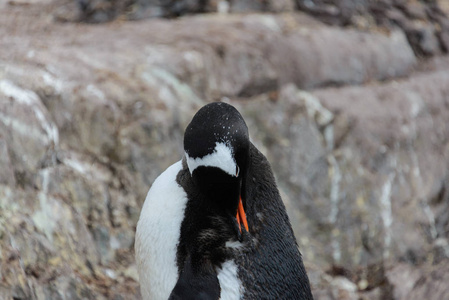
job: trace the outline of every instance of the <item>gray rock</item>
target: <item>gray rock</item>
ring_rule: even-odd
[[[423,24],[419,22],[413,22],[405,26],[405,31],[407,35],[409,41],[416,53],[428,56],[432,56],[440,53],[440,42],[437,37],[435,29],[433,25],[429,25]]]
[[[343,199],[350,202],[346,207],[353,207],[349,213],[354,216],[358,214],[363,223],[357,236],[362,237],[366,234],[373,243],[360,247],[360,261],[370,261],[380,255],[406,258],[410,252],[419,260],[426,256],[428,245],[426,241],[434,239],[436,235],[434,208],[431,202],[435,193],[434,183],[446,177],[446,170],[440,162],[447,162],[447,154],[441,151],[441,143],[447,143],[439,138],[448,134],[444,119],[448,117],[447,110],[435,110],[436,107],[444,107],[446,102],[444,94],[446,83],[448,79],[444,71],[433,74],[422,74],[404,82],[364,88],[331,89],[313,92],[332,112],[342,112],[356,124],[340,145],[338,150],[341,154],[338,164],[347,173],[341,183]],[[350,224],[351,215],[342,216],[349,212],[340,210],[342,218]],[[379,211],[379,216],[371,219],[366,211]],[[360,193],[345,192],[345,186]],[[341,232],[349,233],[350,228],[342,228]],[[409,217],[412,213],[416,217],[413,222]],[[345,243],[353,238],[342,238]],[[420,231],[424,225],[429,231]],[[383,253],[372,254],[381,249]],[[344,260],[345,267],[351,263]],[[383,108],[388,103],[388,112]],[[361,188],[367,184],[372,188]],[[386,128],[379,124],[388,124]],[[433,162],[428,157],[436,158]],[[426,88],[432,86],[431,91]]]
[[[29,173],[37,170],[45,156],[46,152],[59,146],[59,132],[57,127],[49,118],[48,111],[37,94],[30,90],[22,88],[8,80],[0,80],[0,120],[1,124],[0,129],[1,135],[6,138],[6,145],[12,149],[18,149],[11,152],[10,158],[6,157],[6,161],[10,160],[18,174],[17,181],[21,184],[26,184],[29,179]]]
[[[448,288],[445,283],[447,279],[448,266],[447,261],[443,263],[435,266],[423,265],[418,268],[413,267],[409,265],[403,264],[398,265],[388,272],[388,278],[390,282],[392,282],[395,287],[394,294],[395,299],[421,299],[425,298],[440,299],[444,299],[448,297]]]
[[[81,0],[73,0],[69,2],[61,0],[59,5],[54,14],[56,19],[62,21],[68,21],[100,23],[120,18],[124,18],[134,20],[155,17],[175,17],[185,15],[208,12],[216,12],[223,13],[280,12],[300,10],[327,24],[343,26],[349,25],[364,29],[376,26],[390,30],[399,27],[407,36],[408,41],[417,55],[436,55],[439,49],[447,49],[443,38],[449,31],[447,17],[447,4],[443,1],[432,1],[427,3],[410,0],[393,1],[387,0],[383,1],[369,0],[360,1],[356,0],[313,1],[307,0],[279,0],[275,1],[267,0],[217,0],[205,1],[193,0],[171,1],[141,0],[114,1],[98,0],[91,1]],[[435,31],[440,40],[436,40],[434,35],[435,30],[429,28],[439,28]],[[412,29],[410,24],[415,24]]]
[[[11,160],[9,156],[7,143],[4,139],[0,139],[0,168],[2,169],[2,173],[0,175],[0,184],[3,184],[13,186],[16,184],[14,169],[12,165]]]
[[[293,82],[304,88],[311,88],[328,85],[359,84],[375,79],[379,80],[406,75],[416,63],[416,59],[403,34],[399,31],[393,31],[390,35],[378,34],[367,34],[359,31],[349,30],[343,31],[330,28],[324,28],[315,30],[304,29],[288,36],[286,41],[280,41],[272,45],[276,48],[273,59],[275,65],[282,67],[283,72],[279,76],[282,83]]]

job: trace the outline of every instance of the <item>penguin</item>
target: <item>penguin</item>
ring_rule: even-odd
[[[241,114],[232,105],[220,102],[204,105],[193,117],[184,134],[184,157],[171,166],[155,180],[146,197],[136,229],[135,251],[142,296],[145,300],[174,299],[235,300],[284,299],[307,300],[313,299],[308,278],[296,240],[269,163],[263,154],[250,142],[248,128]]]

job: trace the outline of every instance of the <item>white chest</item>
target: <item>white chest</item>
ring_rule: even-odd
[[[236,300],[241,299],[242,286],[240,281],[238,278],[237,273],[238,269],[237,266],[233,260],[230,260],[223,263],[222,268],[218,270],[217,275],[219,282],[221,290],[221,295],[220,300]]]
[[[179,240],[181,224],[184,218],[184,212],[187,201],[187,195],[181,186],[176,182],[176,177],[178,173],[182,168],[182,162],[180,161],[171,166],[156,179],[149,191],[142,209],[139,221],[137,225],[135,247],[137,268],[139,272],[141,291],[143,299],[148,300],[168,299],[168,298],[178,279],[178,269],[176,263],[176,259],[177,245]]]

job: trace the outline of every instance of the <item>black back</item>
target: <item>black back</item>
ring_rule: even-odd
[[[244,299],[289,299],[308,300],[313,299],[307,274],[283,203],[279,194],[271,168],[266,158],[255,146],[251,144],[249,164],[244,189],[246,201],[246,213],[251,234],[256,241],[249,251],[236,256],[235,260],[239,268],[239,276],[243,282],[247,283],[245,287]]]
[[[236,161],[241,170],[237,177],[231,176],[220,169],[213,167],[199,167],[191,174],[184,159],[182,170],[178,173],[177,181],[187,194],[188,200],[186,206],[184,219],[181,225],[180,239],[177,248],[177,263],[179,271],[179,279],[169,299],[219,299],[220,293],[217,271],[226,260],[233,259],[238,267],[238,275],[244,287],[243,299],[285,299],[308,300],[313,299],[308,279],[284,205],[279,194],[271,168],[267,160],[249,140],[246,125],[242,117],[234,107],[223,103],[214,103],[205,106],[197,113],[185,131],[184,146],[189,156],[202,157],[212,152],[217,141],[226,143],[232,146]],[[249,232],[240,231],[236,219],[236,213],[239,195],[241,195],[248,220]],[[226,242],[239,240],[244,245],[238,249],[225,247]]]
[[[205,263],[212,266],[220,266],[225,260],[233,258],[238,267],[239,277],[244,286],[244,292],[243,299],[285,299],[308,300],[313,299],[310,288],[309,282],[284,205],[279,194],[271,168],[266,158],[254,145],[250,144],[250,154],[246,178],[242,190],[242,195],[246,200],[246,212],[249,228],[249,234],[245,232],[240,238],[246,247],[240,251],[232,251],[223,246],[228,240],[235,240],[238,235],[237,224],[230,222],[229,216],[213,209],[208,212],[204,212],[204,207],[195,185],[185,164],[183,170],[178,174],[177,181],[186,191],[189,199],[186,207],[185,218],[182,224],[180,242],[178,246],[177,259],[180,272],[180,282],[186,281],[189,276],[194,276],[191,270],[192,266],[185,266],[191,262],[200,267]],[[216,276],[216,271],[212,268],[200,272],[201,276],[210,281],[212,276]],[[217,288],[215,280],[210,282],[214,284],[200,286],[209,290],[208,295],[216,295]],[[177,291],[185,296],[190,293],[196,295],[197,289],[190,285],[190,289],[185,288]],[[197,258],[190,258],[192,251]],[[184,269],[188,269],[187,275],[182,273]],[[219,299],[212,296],[204,299]]]
[[[186,259],[178,281],[169,298],[169,300],[206,300],[219,299],[220,295],[220,287],[216,273],[212,269],[197,273],[194,270],[192,264],[192,260]]]

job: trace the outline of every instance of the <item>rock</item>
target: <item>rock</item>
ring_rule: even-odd
[[[345,25],[349,22],[348,17],[348,13],[346,12],[343,18],[343,13],[341,5],[341,1],[336,2],[332,3],[321,1],[320,0],[317,4],[302,0],[297,0],[296,3],[297,8],[308,13],[327,24],[332,25]]]
[[[449,15],[449,3],[447,1],[441,0],[437,0],[438,7],[447,15]]]
[[[406,299],[410,299],[414,300],[426,298],[429,299],[446,299],[449,295],[449,289],[446,284],[448,279],[448,275],[449,267],[446,260],[445,264],[438,265],[432,268],[428,271],[422,272],[424,273],[419,279],[416,283],[412,291]]]
[[[304,88],[313,88],[325,85],[359,84],[375,79],[379,80],[406,75],[416,63],[416,59],[403,34],[398,31],[393,31],[389,35],[379,34],[367,34],[352,30],[341,31],[330,28],[324,28],[311,31],[305,29],[289,36],[286,42],[279,42],[275,44],[277,49],[273,60],[277,66],[282,66],[283,71],[280,76],[281,83],[293,82]]]
[[[186,31],[186,19],[164,24],[153,19],[150,26],[164,32],[163,39],[154,32],[146,31],[144,36],[152,36],[154,44],[146,46],[146,54],[136,52],[135,56],[146,62],[137,70],[148,89],[157,89],[158,82],[166,82],[175,85],[176,93],[181,96],[184,91],[191,89],[189,98],[195,103],[197,95],[203,98],[218,99],[222,96],[233,97],[238,96],[246,97],[273,90],[286,83],[294,82],[301,87],[312,87],[331,84],[360,83],[366,81],[406,75],[417,62],[401,32],[394,32],[390,35],[367,33],[351,30],[341,32],[335,29],[325,28],[309,20],[286,15],[277,17],[261,15],[249,15],[244,17],[218,16],[197,17],[188,22],[193,29]],[[121,39],[132,44],[134,39],[126,35],[126,31],[122,31]],[[211,39],[210,37],[222,33],[226,39]],[[113,130],[115,122],[111,113],[109,130]],[[326,48],[327,43],[336,44],[336,49]],[[115,145],[113,140],[105,143],[107,147]],[[348,59],[346,53],[350,50],[352,58]],[[195,44],[185,42],[195,38]],[[169,95],[171,91],[165,91],[162,95]],[[302,30],[290,30],[301,26]],[[105,68],[111,69],[112,63]],[[131,51],[127,48],[121,51]]]
[[[404,299],[444,299],[448,297],[449,290],[445,283],[447,279],[448,269],[448,264],[446,260],[444,263],[433,266],[428,265],[424,265],[417,267],[401,264],[392,269],[388,274],[388,278],[396,287],[394,290],[394,298],[399,300]]]
[[[395,26],[399,26],[407,35],[408,40],[416,54],[431,55],[438,54],[438,49],[446,47],[444,39],[439,41],[435,39],[435,28],[443,28],[441,32],[436,32],[440,36],[446,34],[449,30],[445,24],[447,17],[445,12],[446,6],[445,2],[427,3],[417,2],[412,0],[398,1],[380,1],[371,0],[362,2],[353,0],[341,0],[335,1],[331,4],[327,1],[318,1],[314,3],[302,0],[266,1],[257,0],[205,1],[190,0],[174,1],[165,3],[153,0],[137,1],[133,0],[123,1],[113,1],[97,0],[93,1],[78,0],[67,3],[63,2],[55,13],[56,18],[64,21],[105,22],[124,16],[129,19],[141,19],[151,17],[170,17],[203,12],[227,12],[242,13],[267,11],[274,12],[292,11],[297,8],[328,24],[344,26],[349,25],[365,28],[367,23],[372,26],[376,24],[391,29]]]
[[[7,143],[4,139],[0,139],[0,168],[2,169],[2,173],[0,175],[0,184],[8,185],[13,186],[17,183],[16,182],[14,171],[8,151]]]
[[[326,1],[316,1],[312,4],[307,1],[300,0],[296,1],[298,8],[312,15],[328,24],[339,25],[346,25],[350,24],[359,27],[365,27],[361,24],[368,22],[367,20],[374,19],[376,24],[382,27],[390,28],[398,26],[407,34],[407,38],[415,53],[419,55],[437,55],[444,42],[436,41],[434,28],[445,28],[444,24],[447,19],[444,10],[446,5],[444,1],[424,3],[412,0],[396,1],[378,1],[374,0],[364,1],[343,0],[333,1],[331,5]],[[442,32],[447,32],[447,29],[443,29]],[[421,27],[418,31],[416,27]]]
[[[411,18],[414,19],[419,19],[424,20],[427,18],[426,9],[424,5],[422,3],[418,2],[413,2],[409,1],[409,3],[405,4],[402,8],[407,15]]]
[[[56,19],[63,21],[68,21],[98,23],[110,21],[119,18],[125,18],[133,20],[155,17],[174,17],[197,13],[212,12],[226,12],[238,13],[261,12],[282,12],[295,10],[295,5],[294,0],[279,0],[275,1],[251,0],[212,0],[206,1],[192,0],[170,1],[142,0],[113,1],[99,0],[90,1],[82,0],[73,0],[70,2],[64,1],[55,12]]]
[[[435,28],[431,25],[425,25],[419,22],[415,22],[408,25],[405,29],[406,34],[408,39],[410,43],[414,49],[415,53],[428,56],[432,56],[438,54],[440,51],[440,43],[435,33]]]
[[[54,23],[48,15],[58,3],[0,6],[0,67],[0,224],[0,299],[140,299],[133,248],[135,226],[148,189],[158,174],[183,156],[182,139],[184,129],[197,109],[207,102],[217,100],[229,101],[241,111],[249,126],[252,140],[270,160],[297,237],[317,299],[407,299],[429,295],[434,289],[437,297],[447,298],[445,285],[449,252],[448,176],[449,145],[447,88],[449,61],[446,57],[433,57],[424,63],[415,56],[401,30],[384,31],[368,29],[376,21],[363,13],[364,5],[355,8],[364,29],[329,27],[302,13],[264,14],[212,14],[168,20],[157,19],[92,25]],[[397,11],[386,17],[396,14],[398,23],[411,21],[409,15],[397,4]],[[439,34],[437,24],[443,24],[442,14],[435,10],[432,18],[433,34]],[[344,15],[342,7],[330,8]],[[393,1],[382,1],[388,7]]]
[[[438,54],[438,50],[447,48],[442,38],[449,30],[447,26],[447,5],[442,1],[424,3],[413,0],[395,1],[378,1],[374,0],[360,1],[353,0],[323,1],[317,1],[313,2],[301,0],[266,1],[256,0],[216,0],[208,1],[188,0],[165,2],[150,0],[138,1],[134,0],[118,1],[94,0],[96,1],[74,0],[70,2],[63,1],[55,12],[55,18],[62,21],[77,21],[98,23],[112,20],[118,18],[125,18],[133,20],[154,17],[173,17],[191,14],[209,12],[239,13],[260,12],[280,12],[301,10],[327,24],[343,26],[353,26],[366,29],[378,25],[390,30],[398,26],[406,33],[409,42],[416,54],[421,55],[433,55]],[[439,36],[440,41],[435,39],[435,32]],[[441,32],[437,30],[433,28],[442,28]]]
[[[442,50],[446,53],[448,53],[449,51],[449,33],[447,32],[443,32],[438,34],[438,37],[441,44]]]
[[[265,11],[267,8],[267,1],[255,0],[233,0],[235,1],[230,1],[231,8],[231,12],[245,13],[257,11]]]
[[[360,227],[356,226],[358,233],[349,233],[349,227],[339,228],[341,243],[345,243],[345,249],[351,248],[348,242],[357,240],[356,236],[362,237],[366,234],[368,244],[361,241],[356,252],[360,251],[359,262],[373,262],[373,257],[401,257],[415,261],[420,261],[426,257],[429,244],[424,241],[436,238],[434,207],[430,201],[435,195],[435,188],[433,183],[445,178],[446,171],[438,161],[447,161],[447,154],[440,151],[440,143],[447,143],[439,138],[448,134],[446,129],[442,129],[447,110],[439,110],[434,108],[447,106],[444,94],[447,79],[444,72],[422,74],[405,81],[385,85],[361,88],[331,89],[316,91],[312,93],[333,113],[341,112],[356,125],[339,145],[337,165],[347,174],[340,182],[340,193],[345,196],[342,201],[351,201],[343,207],[352,207],[351,211],[339,210],[338,216],[350,224],[351,216],[360,215],[354,219],[364,220]],[[379,219],[371,219],[367,211],[379,211]],[[366,191],[356,195],[344,190],[352,185],[351,190]],[[414,221],[408,222],[410,213],[415,215]],[[346,256],[354,261],[354,256],[342,254],[342,258]],[[378,124],[387,124],[388,130],[382,128]],[[424,226],[430,231],[423,232],[419,230]],[[351,261],[342,260],[346,267]],[[428,160],[430,156],[435,157],[435,161]],[[388,103],[388,112],[383,108]],[[345,177],[352,173],[358,176]],[[361,188],[366,185],[372,188]]]
[[[280,0],[274,1],[270,0],[266,1],[260,0],[229,0],[230,6],[230,12],[235,13],[240,13],[261,12],[259,11],[266,12],[278,12],[295,11],[295,5],[293,0]]]
[[[9,147],[21,150],[12,152],[15,154],[11,158],[11,163],[13,164],[18,177],[19,184],[27,184],[23,181],[29,180],[30,172],[35,172],[38,168],[46,153],[59,145],[59,133],[57,128],[53,122],[49,119],[48,112],[43,104],[37,94],[32,91],[22,88],[8,80],[0,80],[0,103],[1,109],[0,120],[2,124],[0,128],[2,136],[6,138],[6,142]],[[7,162],[10,159],[6,158]]]
[[[326,279],[330,281],[326,285],[328,287],[314,293],[314,297],[318,299],[333,300],[341,299],[342,300],[353,300],[360,299],[357,293],[357,289],[356,285],[346,278],[340,276],[332,278],[328,275]]]
[[[278,0],[276,1],[268,1],[268,11],[273,12],[281,12],[294,11],[295,9],[295,5],[294,0]]]

